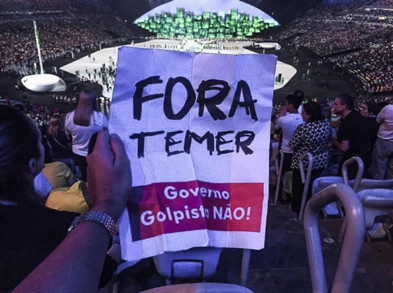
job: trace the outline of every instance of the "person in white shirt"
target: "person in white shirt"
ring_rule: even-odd
[[[371,174],[374,179],[382,180],[387,179],[393,179],[393,105],[385,105],[379,113],[376,118],[377,123],[380,123],[379,129],[377,135],[377,139],[374,145],[372,156],[372,161]]]
[[[87,168],[86,159],[88,152],[89,141],[93,134],[108,127],[108,119],[103,113],[96,111],[97,107],[97,101],[96,92],[86,89],[80,93],[77,108],[73,111],[67,114],[65,124],[65,132],[72,140],[72,150],[75,162],[81,170],[83,180],[86,181],[87,176],[86,173]]]
[[[276,131],[281,132],[281,149],[283,153],[283,163],[282,174],[290,170],[291,163],[293,151],[289,146],[289,142],[293,135],[298,125],[304,123],[301,115],[299,114],[298,109],[302,102],[302,98],[294,95],[288,95],[286,98],[286,104],[281,110],[276,121],[275,126]]]

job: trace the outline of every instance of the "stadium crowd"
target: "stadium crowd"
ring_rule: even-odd
[[[99,46],[112,44],[121,39],[124,43],[127,38],[132,37],[132,32],[126,28],[124,24],[120,19],[113,15],[108,14],[105,9],[98,11],[87,8],[82,9],[74,3],[79,1],[53,1],[50,7],[57,8],[73,3],[74,6],[68,6],[68,10],[28,11],[21,12],[19,6],[19,11],[15,12],[12,8],[17,9],[19,3],[15,3],[11,1],[14,5],[1,4],[10,10],[0,13],[0,45],[2,49],[0,53],[0,70],[3,72],[14,71],[20,74],[28,69],[32,69],[34,63],[38,63],[36,43],[34,36],[33,19],[36,19],[43,62],[49,59],[53,59],[61,57],[67,54],[71,55],[85,49],[99,48]],[[21,1],[28,4],[24,9],[28,9],[36,5],[42,8],[43,6],[34,1]],[[8,21],[11,16],[16,18],[12,21]]]
[[[367,2],[363,1],[340,4],[325,4],[322,9],[314,9],[308,12],[304,17],[298,18],[288,25],[281,33],[278,38],[290,45],[308,50],[323,59],[325,63],[329,64],[352,78],[358,87],[358,91],[371,94],[392,92],[393,86],[393,77],[391,69],[393,65],[391,57],[393,53],[393,37],[391,33],[393,24],[393,15],[389,9],[391,4],[387,1],[376,0]]]

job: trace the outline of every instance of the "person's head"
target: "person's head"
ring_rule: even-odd
[[[325,119],[324,115],[322,114],[322,110],[321,105],[317,102],[312,101],[304,104],[303,105],[301,114],[303,119],[306,123],[320,121]]]
[[[379,110],[378,104],[372,101],[367,101],[369,102],[362,103],[360,107],[360,114],[365,118],[373,116],[376,116],[378,113],[378,108]]]
[[[304,99],[305,94],[304,93],[303,91],[298,89],[299,90],[295,90],[293,94],[296,98],[299,104],[300,105],[301,105]]]
[[[298,97],[301,101],[302,100],[304,99],[304,92],[301,90],[298,89],[294,91],[294,96]]]
[[[294,95],[288,95],[286,98],[286,106],[285,104],[286,110],[287,112],[292,113],[296,112],[297,114],[297,111],[300,105],[299,99]]]
[[[336,96],[333,105],[333,110],[335,114],[341,115],[345,117],[346,115],[354,109],[354,98],[347,94],[341,94]]]
[[[63,127],[63,121],[62,117],[58,114],[53,114],[50,120],[49,126],[47,130],[47,134],[54,137],[58,136],[59,130],[61,130]]]
[[[18,202],[38,202],[38,198],[34,190],[34,177],[42,170],[44,163],[44,148],[41,142],[41,134],[38,128],[32,120],[18,109],[8,106],[0,105],[0,199],[11,200]]]
[[[94,110],[97,110],[97,99],[96,94],[93,90],[85,89],[86,90],[82,90],[79,96],[79,101],[77,107],[75,111],[73,122],[78,125],[84,126],[88,126],[90,123],[90,119],[91,115]]]

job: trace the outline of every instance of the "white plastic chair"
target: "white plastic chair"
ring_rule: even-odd
[[[393,179],[387,180],[383,180],[369,179],[365,178],[360,181],[358,188],[358,190],[359,192],[363,190],[370,189],[393,189]]]
[[[173,252],[167,252],[153,257],[154,262],[158,272],[161,276],[165,277],[167,285],[172,284],[173,279],[199,279],[205,282],[207,278],[212,276],[216,271],[219,260],[222,250],[221,248],[207,247],[196,247],[188,250]]]
[[[355,157],[350,158],[344,162],[341,171],[343,176],[326,176],[320,177],[314,180],[312,188],[312,195],[316,194],[323,189],[335,183],[343,183],[352,187],[356,193],[358,189],[364,172],[364,164],[361,158],[357,156],[353,156]],[[331,202],[321,209],[325,218],[329,216],[334,216],[343,217],[343,213],[341,209],[337,204],[337,202]],[[348,180],[348,165],[356,163],[358,167],[356,177],[354,180]]]
[[[340,200],[346,213],[346,220],[348,229],[346,229],[344,237],[333,283],[331,293],[349,293],[364,241],[365,227],[365,222],[363,208],[358,195],[354,191],[351,187],[341,183],[336,183],[324,189],[310,199],[307,204],[304,213],[303,224],[305,232],[305,237],[313,292],[324,293],[328,293],[324,263],[319,232],[319,210],[330,202]]]
[[[166,252],[160,255],[153,257],[158,273],[165,277],[167,285],[171,284],[172,280],[177,278],[182,279],[193,279],[198,278],[203,282],[209,277],[215,274],[219,260],[222,248],[208,247],[195,247],[188,250],[172,252]],[[246,286],[250,260],[251,251],[248,249],[243,249],[240,280],[241,282],[241,286]]]
[[[282,170],[283,166],[283,152],[280,150],[278,154],[276,154],[275,159],[277,174],[277,181],[276,185],[274,201],[274,205],[277,205],[278,198],[281,185]]]
[[[381,180],[363,179],[360,185],[358,194],[363,206],[366,225],[366,235],[369,242],[373,239],[379,239],[388,237],[391,242],[391,234],[386,229],[381,221],[375,221],[376,217],[381,216],[388,216],[389,211],[393,209],[393,180]]]
[[[219,283],[194,283],[190,284],[181,284],[155,288],[145,291],[140,292],[143,293],[162,293],[166,292],[175,293],[252,293],[254,292],[245,287],[233,284]]]
[[[274,199],[274,205],[277,205],[279,195],[281,187],[281,181],[282,183],[282,191],[292,196],[292,171],[288,171],[283,174],[282,172],[283,164],[283,158],[284,154],[281,150],[278,155],[275,157],[275,161],[277,173],[277,180]],[[280,160],[278,159],[280,156]]]
[[[302,219],[308,191],[310,183],[311,174],[313,165],[313,158],[310,152],[305,152],[300,159],[299,164],[302,182],[304,185],[300,210],[298,217],[299,221]],[[283,155],[284,155],[282,151],[280,151],[281,160],[280,161],[279,167],[277,184],[275,194],[274,205],[278,204],[277,203],[280,189],[281,181],[283,182],[283,190],[287,193],[292,195],[292,171],[288,171],[282,174],[283,161]],[[307,157],[308,161],[308,166],[307,171],[305,174],[304,162]]]
[[[305,152],[300,159],[299,163],[299,167],[301,175],[302,182],[304,185],[302,196],[302,199],[299,214],[297,219],[302,220],[305,206],[309,187],[310,183],[311,175],[313,168],[313,157],[310,152]],[[304,162],[307,157],[308,161],[308,165],[306,175],[305,172]]]

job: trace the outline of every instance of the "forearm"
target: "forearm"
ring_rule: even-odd
[[[344,152],[348,150],[349,145],[348,141],[343,140],[345,141],[340,142],[336,139],[332,139],[331,142],[332,145],[336,147],[340,150]]]
[[[90,221],[86,221],[79,224],[65,239],[52,254],[47,257],[13,292],[93,292],[97,290],[98,286],[98,282],[101,274],[110,237],[105,228],[100,224]]]

